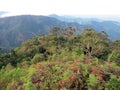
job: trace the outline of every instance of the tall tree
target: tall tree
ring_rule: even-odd
[[[90,57],[94,56],[101,52],[102,52],[104,46],[103,45],[101,42],[102,42],[102,40],[99,35],[95,32],[95,30],[91,28],[88,28],[83,31],[81,41],[82,41],[82,45],[84,49],[84,54],[88,55]]]

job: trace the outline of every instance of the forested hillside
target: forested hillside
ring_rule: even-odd
[[[120,40],[113,41],[109,40],[106,32],[103,32],[97,33],[94,29],[90,28],[85,29],[81,34],[75,34],[75,32],[77,32],[76,28],[72,27],[62,28],[55,27],[50,30],[50,33],[47,35],[43,34],[35,37],[30,40],[25,41],[21,46],[14,49],[9,53],[7,54],[0,54],[0,89],[3,90],[120,90]]]
[[[71,17],[71,19],[67,19],[63,17],[58,17],[57,19],[52,17],[44,16],[25,15],[24,15],[20,15],[22,16],[16,16],[0,18],[0,47],[3,49],[0,52],[9,52],[11,49],[21,45],[22,42],[26,40],[30,39],[38,35],[43,34],[48,34],[51,28],[56,26],[57,27],[65,28],[71,26],[71,27],[75,27],[77,28],[77,32],[75,33],[80,33],[86,28],[94,28],[96,32],[100,32],[103,31],[107,32],[109,38],[113,40],[115,40],[120,39],[120,23],[112,21],[107,21],[99,22],[99,20],[95,19],[87,19],[75,18],[75,19]],[[63,18],[62,19],[58,20],[59,18]]]
[[[45,16],[39,16],[27,15],[23,15],[21,16],[16,16],[10,17],[0,18],[0,47],[2,47],[2,51],[7,52],[5,51],[9,51],[12,48],[14,48],[21,45],[22,42],[29,39],[33,38],[35,36],[42,34],[48,34],[51,28],[55,26],[63,28],[70,26],[72,26],[78,28],[80,32],[82,30],[83,26],[78,24],[79,23],[68,23],[57,20],[57,19]]]

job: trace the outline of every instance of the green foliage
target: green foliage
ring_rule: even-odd
[[[106,86],[108,89],[109,90],[119,90],[120,88],[120,78],[118,79],[115,77],[117,76],[111,75],[111,77],[109,81],[106,85]]]
[[[45,59],[43,54],[36,54],[31,61],[33,61],[31,62],[35,64],[41,61],[45,61],[43,60]]]
[[[25,86],[25,90],[37,90],[33,83],[31,82],[27,82],[27,84]]]
[[[108,61],[110,62],[112,62],[110,61],[115,62],[119,65],[120,65],[120,51],[119,50],[120,48],[117,48],[115,49],[110,53],[108,57]]]
[[[79,55],[83,54],[83,48],[79,48],[79,47],[75,49],[76,54]]]
[[[79,35],[75,35],[75,28],[71,27],[65,29],[61,29],[56,27],[54,27],[50,34],[46,35],[41,35],[30,40],[24,42],[20,47],[13,49],[10,53],[6,54],[0,54],[0,89],[3,90],[119,90],[120,88],[120,53],[120,49],[119,42],[117,41],[111,41],[105,37],[103,38],[97,33],[92,29],[86,29],[83,33]]]
[[[0,48],[1,51],[3,49],[1,48]]]
[[[92,74],[89,75],[88,84],[88,90],[93,90],[98,83],[98,79]]]

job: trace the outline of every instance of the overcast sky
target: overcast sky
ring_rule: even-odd
[[[53,14],[64,15],[109,15],[120,16],[120,0],[0,0],[0,11],[6,11],[16,15],[16,14],[20,15],[21,14],[26,14],[43,15]]]

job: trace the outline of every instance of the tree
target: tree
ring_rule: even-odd
[[[60,33],[59,34],[60,28],[56,27],[53,27],[50,32],[50,34],[57,37]]]
[[[98,53],[102,52],[103,48],[104,50],[104,45],[103,45],[101,37],[93,30],[95,29],[89,28],[88,28],[84,30],[82,34],[81,41],[83,43],[81,43],[84,49],[84,54],[89,56],[90,57],[95,57]]]
[[[69,27],[62,30],[62,36],[66,38],[70,38],[69,39],[73,36],[76,31],[76,28],[74,27]]]
[[[108,38],[108,34],[104,31],[100,31],[102,32],[98,33],[100,37],[104,40],[110,40]]]
[[[1,51],[3,49],[1,48],[0,48]]]

